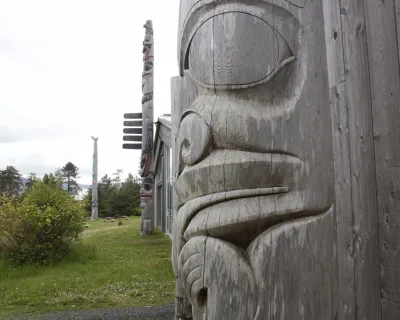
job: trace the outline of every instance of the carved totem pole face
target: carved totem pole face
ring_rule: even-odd
[[[180,119],[177,137],[178,157],[176,165],[176,197],[178,212],[174,222],[174,270],[186,296],[192,304],[195,319],[297,319],[302,312],[305,319],[333,319],[335,304],[333,297],[336,267],[334,237],[332,140],[328,90],[322,1],[249,0],[182,0],[180,8],[179,59],[182,83],[189,83],[195,87],[196,97],[191,105],[185,105],[182,98],[179,114],[172,114]],[[182,85],[181,97],[189,93],[184,91],[191,85]],[[311,273],[320,273],[319,279],[308,279]]]

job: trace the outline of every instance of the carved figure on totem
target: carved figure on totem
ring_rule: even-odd
[[[332,143],[322,1],[290,0],[231,0],[181,0],[178,49],[181,83],[179,111],[174,113],[177,151],[175,194],[177,213],[174,219],[173,242],[173,264],[177,282],[177,298],[188,298],[191,305],[194,319],[225,320],[297,319],[334,320],[336,313],[336,262]],[[195,94],[195,98],[188,105],[186,96]]]
[[[142,90],[143,94],[142,103],[142,146],[141,169],[142,183],[141,196],[142,202],[141,207],[143,207],[141,229],[142,234],[149,234],[153,232],[154,228],[154,207],[152,203],[153,193],[153,179],[150,170],[153,148],[153,125],[154,121],[153,98],[153,76],[154,54],[153,28],[151,21],[147,21],[144,27],[146,30],[145,35],[145,39],[143,43],[143,58],[144,64],[142,76]]]
[[[153,73],[154,55],[153,30],[151,21],[147,21],[144,27],[146,29],[145,38],[143,45],[143,55],[144,67],[142,75],[142,88],[143,96],[142,100],[143,128],[142,137],[143,135],[142,146],[143,146],[141,166],[142,172],[142,177],[146,177],[149,172],[151,162],[153,145],[153,124],[154,120],[153,99]]]
[[[142,212],[141,219],[140,229],[142,234],[151,234],[154,230],[154,210],[153,199],[154,189],[153,191],[154,181],[153,175],[151,172],[147,177],[143,178],[142,182],[142,186],[140,190],[140,196]]]

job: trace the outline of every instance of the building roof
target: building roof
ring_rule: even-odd
[[[170,148],[172,147],[171,134],[171,114],[165,114],[159,117],[156,123],[156,130],[154,139],[153,150],[153,155],[152,160],[151,171],[155,172],[157,166],[160,153],[162,152],[162,148],[164,144]]]
[[[170,129],[171,129],[171,114],[163,114],[165,115],[161,115],[158,119],[158,123],[159,122],[166,126]]]

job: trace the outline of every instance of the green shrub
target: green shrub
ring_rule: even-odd
[[[80,242],[78,243],[72,243],[69,247],[68,253],[65,259],[66,261],[74,263],[78,263],[85,264],[91,261],[91,260],[95,260],[97,257],[96,247],[93,245],[84,244]]]
[[[131,215],[136,216],[141,216],[142,212],[142,208],[138,207],[139,208],[134,208],[133,210],[133,214]]]
[[[69,244],[74,240],[79,239],[80,234],[83,230],[83,224],[85,213],[81,205],[64,191],[51,184],[45,184],[41,181],[37,181],[34,185],[32,189],[22,201],[18,202],[11,198],[7,198],[3,197],[0,202],[0,251],[12,262],[16,264],[33,263],[37,263],[46,264],[58,261],[67,255]]]

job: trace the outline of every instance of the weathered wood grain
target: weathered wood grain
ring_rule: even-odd
[[[398,54],[396,20],[393,0],[387,0],[382,2],[370,1],[366,1],[366,27],[368,42],[368,54],[370,70],[372,106],[375,141],[375,151],[376,165],[378,168],[400,166],[400,87],[399,58]]]
[[[400,319],[400,287],[399,283],[400,265],[400,172],[400,167],[378,169],[378,197],[379,219],[381,246],[381,284],[382,290],[381,294],[382,304],[382,319],[389,320],[395,320]]]
[[[338,257],[339,279],[339,308],[338,319],[349,320],[355,319],[354,262],[353,214],[352,205],[351,171],[350,160],[349,132],[348,109],[346,94],[346,85],[343,81],[342,83],[332,88],[330,98],[331,103],[332,121],[334,159],[335,181],[335,204],[337,224],[337,239]]]
[[[394,0],[394,9],[396,22],[397,38],[398,51],[399,61],[400,59],[400,0]]]
[[[259,18],[243,13],[231,12],[214,17],[214,42],[213,59],[215,85],[237,85],[250,84],[262,80],[270,75],[275,69],[277,65],[292,56],[289,48],[282,36],[278,33],[267,23]],[[240,37],[241,41],[235,41]]]
[[[176,76],[171,79],[171,141],[172,163],[172,170],[171,174],[173,178],[173,185],[175,182],[177,169],[179,164],[178,159],[179,158],[177,144],[178,134],[180,119],[179,115],[181,114],[183,106],[184,100],[182,97],[183,92],[182,91],[183,82],[181,76]],[[175,316],[177,320],[182,320],[191,319],[192,315],[191,306],[185,297],[180,281],[176,277],[176,293]],[[172,205],[173,227],[174,229],[174,223],[177,212],[177,207],[176,194],[173,190],[172,199],[173,197]],[[177,275],[176,265],[173,263],[172,267],[173,267],[175,275]]]
[[[345,84],[348,105],[351,176],[352,194],[352,209],[354,217],[354,226],[353,233],[355,240],[354,250],[355,302],[355,319],[381,319],[378,234],[374,148],[370,89],[367,39],[365,21],[365,10],[363,1],[356,1],[340,0],[343,43],[346,80]]]
[[[341,25],[340,12],[340,7],[339,0],[323,0],[324,11],[325,33],[327,52],[328,71],[330,88],[337,85],[342,82],[345,80],[344,72],[343,49],[342,29]]]
[[[245,1],[202,0],[198,2],[184,1],[180,42],[180,62],[182,79],[194,79],[200,94],[186,106],[183,96],[174,125],[179,126],[179,146],[175,188],[178,209],[174,227],[174,269],[178,279],[177,294],[183,299],[182,290],[192,302],[195,320],[268,319],[336,319],[338,291],[335,213],[333,209],[334,191],[331,117],[322,1]],[[283,37],[285,46],[275,39],[278,35]],[[195,142],[193,153],[187,146]],[[187,93],[183,83],[180,91]],[[197,9],[189,10],[193,3]]]
[[[334,211],[331,209],[321,216],[304,218],[280,224],[266,231],[251,244],[247,250],[256,279],[260,279],[260,292],[258,296],[260,308],[254,320],[260,320],[286,319],[329,320],[337,319],[336,293],[333,289],[336,284],[336,256],[334,239],[336,237],[333,226],[335,219]]]
[[[381,283],[382,319],[398,319],[400,315],[400,281],[399,274],[400,260],[397,256],[400,242],[400,236],[398,231],[400,207],[399,197],[400,177],[399,173],[400,159],[400,81],[398,48],[397,43],[398,39],[396,21],[395,4],[393,0],[381,1],[383,2],[366,1],[366,28],[368,40],[368,53],[370,73],[375,153],[377,175],[379,230],[380,239],[379,244],[381,258],[380,261]]]
[[[215,81],[214,78],[214,55],[213,51],[214,43],[214,19],[208,19],[199,29],[194,36],[191,42],[189,53],[189,67],[195,78],[199,81],[205,84],[211,85],[213,86]]]

